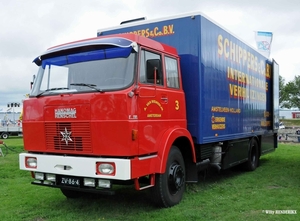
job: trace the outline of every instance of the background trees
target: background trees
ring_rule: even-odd
[[[281,108],[288,108],[288,109],[292,108],[296,108],[300,109],[300,76],[295,76],[294,80],[291,81],[286,84],[284,78],[281,76],[279,76],[279,103]]]

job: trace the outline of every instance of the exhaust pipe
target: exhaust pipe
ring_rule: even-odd
[[[210,164],[210,160],[208,159],[206,159],[202,161],[197,163],[197,165],[196,163],[197,169],[198,171],[202,171],[208,168]]]
[[[211,163],[210,165],[215,168],[216,168],[219,173],[221,169],[220,163]]]

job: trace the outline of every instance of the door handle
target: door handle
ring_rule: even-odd
[[[164,103],[168,103],[168,98],[166,97],[161,97],[161,99]]]

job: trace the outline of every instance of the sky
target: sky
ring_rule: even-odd
[[[96,37],[98,29],[113,27],[117,26],[123,21],[141,17],[145,17],[149,20],[179,15],[194,12],[201,12],[245,42],[256,48],[254,31],[266,31],[274,33],[271,49],[270,59],[275,59],[279,66],[280,75],[284,78],[286,83],[293,80],[295,76],[300,75],[300,64],[298,56],[300,52],[300,9],[298,0],[253,0],[249,1],[233,0],[153,0],[146,1],[138,0],[51,0],[44,1],[34,0],[22,1],[18,0],[0,1],[0,111],[6,111],[8,103],[22,103],[26,94],[30,93],[30,85],[33,75],[37,73],[38,68],[32,61],[48,48],[56,45],[87,38]],[[19,111],[21,107],[14,110]]]

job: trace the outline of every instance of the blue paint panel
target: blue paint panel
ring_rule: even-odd
[[[66,50],[83,47],[85,46],[98,45],[98,46],[102,45],[102,46],[106,45],[111,47],[111,48],[110,52],[104,52],[106,53],[105,58],[124,57],[128,57],[131,51],[132,45],[132,41],[122,38],[112,38],[106,39],[92,38],[94,39],[83,40],[85,41],[80,41],[62,45],[48,49],[45,53],[34,59],[33,62],[37,64],[37,65],[41,65],[39,63],[40,57],[42,57],[49,54],[61,51]],[[78,57],[76,58],[83,56],[89,56],[89,58],[84,58],[87,59],[87,60],[93,56],[98,56],[92,53],[94,52],[89,52],[85,55],[81,53],[80,55],[74,55]],[[118,49],[115,50],[119,50],[117,54],[114,51],[113,47],[124,48],[124,50]],[[75,59],[75,61],[71,63],[78,62],[80,62],[79,61]],[[63,60],[63,58],[58,58],[58,60]],[[119,52],[120,56],[117,56]],[[59,65],[59,63],[56,64]]]
[[[272,129],[273,123],[272,119],[273,103],[271,69],[269,70],[270,76],[266,74],[267,64],[271,66],[271,62],[261,54],[203,16],[197,15],[170,19],[162,21],[148,22],[141,24],[122,27],[111,30],[102,31],[100,36],[111,34],[133,32],[172,46],[176,48],[181,58],[181,63],[182,78],[185,94],[186,94],[188,129],[197,142],[201,144],[240,138],[269,133]]]
[[[78,53],[55,57],[46,59],[42,61],[42,64],[43,68],[48,64],[52,64],[60,66],[70,64],[88,61],[107,59],[121,57],[127,57],[131,54],[132,48],[124,48],[114,47],[112,48],[107,48],[100,50],[91,51]]]

